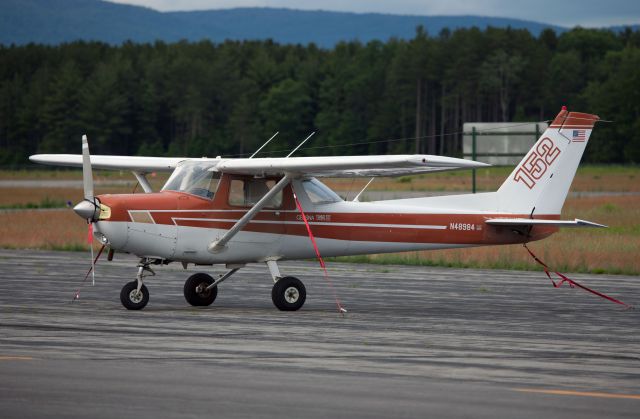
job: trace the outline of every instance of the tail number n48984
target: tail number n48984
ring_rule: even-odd
[[[457,223],[451,222],[449,228],[452,230],[470,231],[474,231],[477,229],[476,228],[475,224],[467,223]]]

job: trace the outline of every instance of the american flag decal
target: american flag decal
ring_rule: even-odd
[[[582,129],[578,130],[573,130],[572,141],[575,142],[584,142],[586,139],[586,131]]]

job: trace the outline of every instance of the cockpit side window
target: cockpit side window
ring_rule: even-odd
[[[255,178],[251,179],[232,179],[230,183],[228,203],[233,206],[254,206],[269,190],[275,186],[276,182],[275,180],[269,180],[261,178]],[[277,194],[275,195],[267,205],[267,208],[280,208],[282,205],[282,190]]]
[[[163,191],[167,190],[187,193],[208,199],[213,199],[220,179],[220,174],[212,170],[211,165],[200,162],[186,162],[175,169],[173,173],[163,188]]]
[[[333,191],[331,189],[315,178],[310,178],[302,181],[302,185],[307,195],[313,204],[324,204],[338,202],[342,201],[342,198]]]
[[[186,191],[188,193],[199,196],[209,199],[213,199],[215,193],[220,179],[220,176],[213,172],[208,171],[203,173],[197,178],[193,182]]]

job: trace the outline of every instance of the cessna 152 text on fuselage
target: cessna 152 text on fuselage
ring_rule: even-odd
[[[441,156],[423,155],[210,159],[103,156],[90,156],[87,141],[83,138],[83,155],[34,155],[29,159],[39,163],[83,167],[85,199],[73,209],[92,225],[95,237],[112,250],[134,254],[141,258],[136,279],[126,284],[121,291],[121,301],[127,309],[141,309],[148,303],[149,293],[142,280],[152,265],[173,262],[201,265],[225,264],[229,271],[216,280],[206,273],[196,273],[186,280],[183,293],[190,304],[200,306],[213,304],[219,284],[247,263],[266,263],[274,281],[272,296],[275,306],[282,310],[298,310],[307,297],[303,283],[293,276],[281,276],[277,261],[316,257],[302,211],[322,256],[333,256],[523,243],[545,238],[564,226],[602,226],[581,220],[560,221],[561,209],[598,116],[563,109],[524,158],[516,167],[497,192],[368,202],[346,202],[316,178],[323,177],[398,176],[446,170],[484,167],[483,163]],[[94,195],[91,168],[131,170],[147,193]],[[144,175],[156,171],[174,171],[160,192],[153,192]]]

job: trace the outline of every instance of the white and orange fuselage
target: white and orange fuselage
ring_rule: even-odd
[[[315,256],[302,215],[295,205],[292,190],[294,188],[322,255],[333,256],[520,243],[544,238],[557,231],[557,227],[535,226],[525,236],[516,233],[509,227],[486,225],[485,220],[505,215],[505,213],[446,208],[448,202],[455,204],[456,196],[373,202],[340,202],[313,204],[299,181],[294,180],[284,190],[280,207],[263,209],[231,241],[223,252],[209,253],[206,245],[229,230],[250,208],[230,205],[228,201],[230,180],[235,177],[222,175],[213,200],[182,192],[166,191],[148,194],[124,195],[101,195],[97,198],[111,209],[110,219],[96,222],[96,230],[105,235],[114,250],[163,259],[203,264],[260,262],[270,258],[277,260],[310,258]],[[536,218],[559,219],[558,214],[544,214]],[[529,214],[510,214],[528,218]],[[486,194],[478,194],[476,199],[480,200]]]

